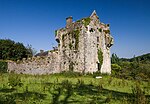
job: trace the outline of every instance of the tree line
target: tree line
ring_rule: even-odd
[[[115,54],[113,53],[111,58],[112,68],[112,75],[113,75],[120,78],[130,79],[139,80],[143,80],[150,81],[150,53],[135,57],[135,56],[132,58],[120,58]]]

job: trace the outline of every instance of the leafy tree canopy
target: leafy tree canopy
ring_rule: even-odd
[[[31,46],[30,47],[26,47],[22,44],[24,43],[16,42],[12,41],[14,40],[6,39],[0,39],[0,59],[7,60],[13,60],[15,61],[19,59],[20,60],[23,58],[25,58],[33,56],[33,52]]]

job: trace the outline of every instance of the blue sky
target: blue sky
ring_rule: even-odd
[[[52,49],[52,46],[58,45],[55,41],[54,32],[57,29],[64,27],[66,23],[65,19],[69,16],[73,16],[73,20],[75,21],[84,17],[89,17],[93,10],[96,10],[101,22],[110,24],[111,33],[114,38],[115,42],[111,49],[111,53],[116,53],[120,57],[131,57],[147,53],[150,53],[150,8],[149,3],[150,5],[150,0],[0,0],[0,38],[8,38],[13,40],[17,42],[21,42],[25,44],[25,45],[30,44],[38,51],[41,49],[47,50]]]

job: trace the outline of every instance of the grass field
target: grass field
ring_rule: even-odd
[[[67,76],[59,74],[36,76],[30,75],[22,75],[10,74],[6,73],[4,74],[0,74],[0,104],[69,104],[67,103],[76,104],[150,104],[150,82],[139,81],[131,80],[120,79],[105,75],[101,76],[104,78],[100,79],[96,79],[95,77],[94,79],[92,75],[82,76]]]

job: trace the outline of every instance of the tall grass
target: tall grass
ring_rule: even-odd
[[[133,104],[137,103],[138,104],[147,104],[149,101],[150,94],[148,85],[150,84],[147,82],[141,81],[143,82],[138,82],[138,84],[134,84],[137,83],[133,80],[130,80],[120,79],[105,75],[102,75],[102,79],[97,79],[93,77],[94,76],[89,74],[87,75],[82,75],[75,73],[73,73],[68,76],[69,73],[65,73],[50,75],[41,75],[43,76],[35,75],[36,76],[30,75],[21,75],[11,74],[3,73],[5,74],[0,74],[0,104],[18,103],[25,104],[30,104],[35,103],[46,104],[50,103],[55,104],[65,104],[69,103],[78,104],[84,103],[89,104],[89,103],[93,104],[97,103],[99,104],[103,103],[116,104],[121,104],[119,103],[128,104],[133,103]]]

